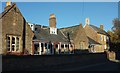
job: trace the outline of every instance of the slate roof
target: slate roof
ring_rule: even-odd
[[[40,27],[37,27],[36,31],[34,31],[35,36],[34,36],[33,40],[40,40],[42,42],[53,42],[57,43],[62,42],[63,43],[67,43],[67,38],[65,38],[65,37],[59,29],[57,31],[57,35],[55,34],[50,34],[50,28],[45,29]]]
[[[88,41],[89,39],[89,44],[96,44],[101,45],[101,44],[95,41],[89,37],[87,35]]]
[[[91,27],[98,33],[106,35],[109,35],[107,32],[93,25],[88,25]]]
[[[76,35],[78,29],[79,31],[79,25],[75,25],[77,26],[73,26],[65,28],[61,28],[61,29],[66,36],[67,31],[68,32],[70,33],[70,37],[73,41],[75,35]],[[108,33],[103,30],[102,30],[99,28],[93,25],[89,25],[96,31],[97,31],[97,33],[108,35]],[[89,43],[90,44],[96,44],[101,45],[101,44],[87,36]]]
[[[65,35],[67,38],[67,33],[69,33],[70,39],[73,40],[75,35],[76,35],[77,31],[78,29],[79,31],[79,25],[75,25],[77,26],[66,27],[68,28],[62,28],[60,29]]]

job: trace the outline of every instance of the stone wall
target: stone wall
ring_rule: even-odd
[[[103,36],[107,36],[106,35],[100,34],[95,31],[91,26],[87,25],[84,27],[84,28],[87,36],[94,40],[95,41],[99,43],[101,43],[99,44],[101,45],[97,44],[93,47],[96,49],[93,49],[97,52],[104,52],[105,50],[107,47],[107,42],[106,44],[107,40],[103,38],[105,37]],[[101,41],[101,37],[102,35],[102,39]],[[106,48],[104,47],[106,46]]]
[[[18,36],[20,40],[19,42],[20,44],[19,43],[20,49],[19,51],[20,53],[24,51],[24,49],[28,49],[30,51],[32,47],[33,32],[32,31],[30,28],[31,27],[27,24],[25,19],[22,15],[20,11],[17,7],[16,4],[13,3],[10,8],[10,10],[8,7],[8,11],[5,13],[5,10],[4,12],[5,14],[4,15],[2,18],[2,39],[0,37],[0,41],[2,40],[2,46],[4,53],[6,50],[6,42],[7,44],[6,39],[7,39],[6,36],[9,35]],[[0,43],[1,46],[1,42]],[[2,54],[1,52],[0,54]]]
[[[26,42],[25,40],[26,44],[26,48],[30,55],[31,53],[32,55],[32,42],[34,34],[31,29],[29,25],[26,23]]]
[[[23,40],[22,42],[23,30],[23,26],[24,24],[23,17],[22,17],[20,12],[17,12],[13,9],[17,7],[15,5],[10,11],[9,9],[9,13],[8,11],[4,16],[3,18],[2,16],[2,37],[3,37],[2,41],[3,45],[2,46],[5,51],[6,47],[6,35],[11,35],[20,36],[21,39],[20,44],[21,42],[20,46],[20,49],[24,48],[22,46],[22,44]]]
[[[110,60],[116,60],[116,53],[112,51],[108,51],[107,54],[107,58]]]
[[[73,41],[75,45],[75,49],[79,49],[83,50],[88,49],[88,39],[85,32],[84,28],[82,27],[82,23],[81,25],[80,23],[79,28],[80,29],[76,30],[76,35],[75,33]],[[82,48],[81,46],[82,44]]]
[[[88,25],[87,24],[84,28],[86,35],[90,37],[92,39],[96,41],[97,41],[97,33],[93,30],[95,29],[93,29]]]
[[[0,19],[0,54],[2,54],[2,19]]]

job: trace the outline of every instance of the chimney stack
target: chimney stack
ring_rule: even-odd
[[[100,29],[104,30],[104,27],[102,23],[100,26]]]
[[[56,18],[54,14],[50,14],[49,22],[49,26],[53,28],[56,28]]]
[[[6,4],[6,8],[5,6],[4,10],[8,10],[11,6],[11,1],[7,1]]]

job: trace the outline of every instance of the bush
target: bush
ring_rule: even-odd
[[[108,50],[116,52],[120,51],[120,43],[110,43],[110,49]]]

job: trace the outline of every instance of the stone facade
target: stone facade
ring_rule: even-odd
[[[81,25],[80,23],[79,28],[76,32],[76,35],[74,35],[73,41],[75,45],[75,49],[78,49],[83,50],[88,49],[88,39],[85,32],[83,26],[82,28],[82,23]]]
[[[86,35],[92,39],[93,40],[99,43],[100,44],[90,44],[93,45],[93,46],[94,47],[89,49],[94,49],[94,52],[104,52],[104,51],[109,49],[109,45],[108,40],[109,42],[109,36],[107,34],[101,33],[95,30],[94,28],[87,24],[86,26],[85,24],[84,30],[85,28]],[[99,28],[99,30],[104,31],[103,28],[103,25],[101,30],[101,28]]]
[[[81,23],[80,25],[79,25],[66,28],[57,29],[56,26],[56,18],[54,14],[51,14],[49,20],[49,27],[44,27],[40,25],[30,25],[28,24],[18,8],[14,2],[11,6],[11,3],[7,1],[6,6],[4,12],[1,14],[0,19],[0,27],[2,29],[0,32],[0,54],[15,53],[22,53],[33,54],[37,54],[41,55],[42,53],[44,54],[46,50],[46,53],[49,54],[49,53],[54,54],[56,49],[57,51],[57,53],[73,52],[73,50],[77,49],[82,50],[86,50],[86,49],[93,52],[103,52],[109,48],[109,43],[108,45],[109,40],[109,36],[107,34],[103,29],[103,28],[102,24],[100,28],[99,28],[90,24],[90,21],[88,17],[86,20],[84,28]],[[30,27],[32,27],[32,31],[31,29]]]
[[[54,14],[51,14],[49,20],[49,26],[55,28],[56,28],[56,18]]]
[[[0,19],[0,53],[2,53],[2,19]],[[1,17],[1,16],[0,15],[0,17]]]
[[[3,12],[1,17],[0,18],[2,21],[2,25],[1,23],[2,27],[2,48],[1,47],[0,49],[2,49],[3,53],[2,51],[1,54],[2,54],[6,53],[4,52],[9,53],[7,52],[12,53],[24,53],[24,49],[28,48],[29,50],[33,48],[30,47],[32,47],[31,42],[32,42],[31,40],[33,37],[33,32],[32,32],[30,28],[29,30],[30,26],[26,23],[26,21],[17,7],[15,3],[11,4],[13,5],[8,5],[8,9],[6,5],[5,9],[4,12]]]
[[[61,30],[64,34],[65,35],[67,36],[67,33],[69,33],[69,37],[71,42],[74,43],[75,47],[75,49],[84,50],[88,50],[88,51],[93,53],[104,52],[104,51],[109,49],[109,35],[104,31],[103,26],[102,24],[101,27],[102,28],[99,28],[93,25],[90,25],[90,21],[89,18],[86,18],[85,23],[86,23],[84,27],[82,27],[82,24],[78,25],[65,28],[61,28]]]
[[[97,40],[97,33],[93,30],[95,29],[93,29],[88,25],[87,24],[84,28],[86,35],[90,37],[90,38],[95,40],[96,42]]]
[[[28,24],[27,22],[26,25],[26,37],[25,35],[26,39],[25,43],[26,42],[25,44],[27,46],[25,46],[27,51],[28,51],[29,54],[32,54],[32,43],[33,45],[32,41],[34,36],[34,34],[31,29],[29,25]]]

